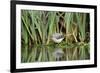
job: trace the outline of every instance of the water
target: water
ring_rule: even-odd
[[[21,62],[27,63],[28,62],[44,62],[59,61],[64,61],[79,60],[85,60],[90,59],[90,44],[88,43],[82,43],[78,42],[80,43],[73,43],[69,44],[67,43],[63,43],[59,44],[53,43],[47,45],[39,44],[35,45],[34,47],[28,48],[28,44],[26,47],[27,48],[25,52],[25,49],[23,53],[23,49],[21,52]],[[22,48],[24,49],[26,48]]]

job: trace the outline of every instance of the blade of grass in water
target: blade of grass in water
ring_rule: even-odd
[[[56,12],[49,12],[48,17],[48,24],[47,22],[48,26],[48,38],[47,43],[49,43],[50,37],[53,33],[54,31],[53,32],[55,25],[56,27],[55,22]]]
[[[85,31],[86,19],[86,14],[76,13],[77,22],[79,27],[79,31],[80,35],[79,36],[81,41],[84,41],[85,39]]]
[[[33,40],[34,40],[33,36],[32,36],[28,27],[25,21],[23,16],[22,15],[22,19],[28,32],[32,39]]]
[[[66,34],[64,35],[67,35],[70,31],[69,30],[71,29],[71,25],[72,17],[73,16],[72,13],[65,13],[65,22],[66,26],[65,24],[66,30]],[[66,47],[66,60],[68,60],[68,52],[67,54],[68,50]],[[66,43],[67,41],[67,36],[66,38]]]

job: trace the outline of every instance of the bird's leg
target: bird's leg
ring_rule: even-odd
[[[57,60],[55,61],[59,61],[59,57],[55,59]]]

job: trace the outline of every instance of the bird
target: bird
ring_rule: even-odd
[[[60,43],[64,38],[63,34],[59,33],[54,33],[51,37],[52,40],[56,43]]]

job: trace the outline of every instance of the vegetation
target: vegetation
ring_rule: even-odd
[[[33,62],[38,62],[55,61],[61,61],[78,60],[83,60],[90,59],[90,27],[89,22],[90,20],[89,15],[88,13],[68,12],[64,12],[48,11],[44,11],[26,10],[22,10],[21,13],[21,61],[22,63]],[[54,34],[57,33],[63,34],[64,38],[60,43],[56,43],[51,39],[53,34]],[[56,50],[58,47],[61,51],[61,53],[60,57],[57,57],[60,59],[55,59],[57,58],[55,57],[60,55],[56,54],[56,56],[54,56],[54,53],[58,52]]]

